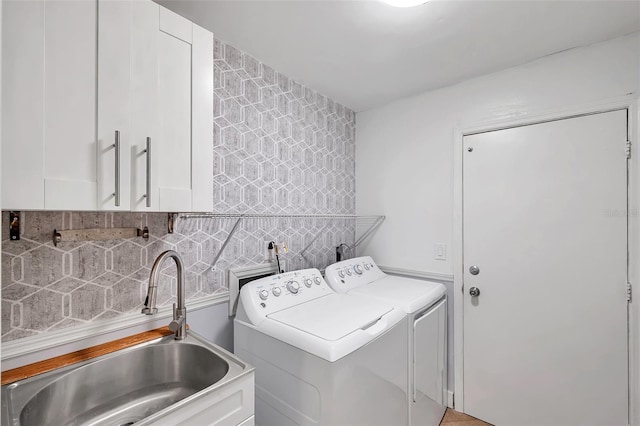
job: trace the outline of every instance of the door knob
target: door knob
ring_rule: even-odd
[[[472,297],[476,297],[480,295],[480,290],[476,287],[472,287],[469,289],[469,293]]]
[[[472,275],[478,275],[480,271],[479,267],[475,265],[471,265],[473,266],[470,266],[469,271]]]

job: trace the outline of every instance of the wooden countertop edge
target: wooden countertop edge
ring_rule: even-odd
[[[1,385],[9,384],[76,363],[91,359],[133,346],[169,335],[173,334],[167,327],[163,327],[109,342],[41,361],[6,371],[1,373]]]

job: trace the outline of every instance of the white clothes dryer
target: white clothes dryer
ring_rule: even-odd
[[[446,364],[447,356],[446,343],[447,324],[446,289],[444,285],[432,282],[388,275],[381,271],[371,257],[365,256],[342,261],[329,266],[325,271],[325,280],[337,292],[393,304],[407,315],[407,351],[398,347],[398,353],[407,353],[408,376],[407,407],[410,425],[439,425],[446,409],[446,385],[447,377]]]
[[[317,269],[306,269],[263,278],[248,283],[242,287],[234,326],[234,351],[240,357],[255,366],[256,400],[255,421],[258,426],[317,425],[406,425],[408,421],[406,406],[408,383],[406,354],[398,357],[397,348],[407,348],[406,314],[387,302],[334,292],[326,283]]]

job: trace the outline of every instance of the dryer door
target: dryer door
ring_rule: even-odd
[[[417,402],[426,397],[441,405],[445,405],[444,385],[446,378],[446,321],[447,317],[446,306],[446,299],[443,299],[423,314],[416,317],[413,323],[413,336],[414,340],[413,353],[413,401]]]

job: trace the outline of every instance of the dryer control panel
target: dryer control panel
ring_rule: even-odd
[[[363,256],[338,262],[327,267],[325,271],[325,279],[331,288],[340,293],[345,293],[354,288],[371,283],[386,276],[386,274],[380,270],[371,257],[367,256]]]
[[[326,295],[334,293],[317,269],[305,269],[266,277],[252,281],[244,285],[240,292],[240,304],[253,324],[257,325],[270,314],[295,306]]]

